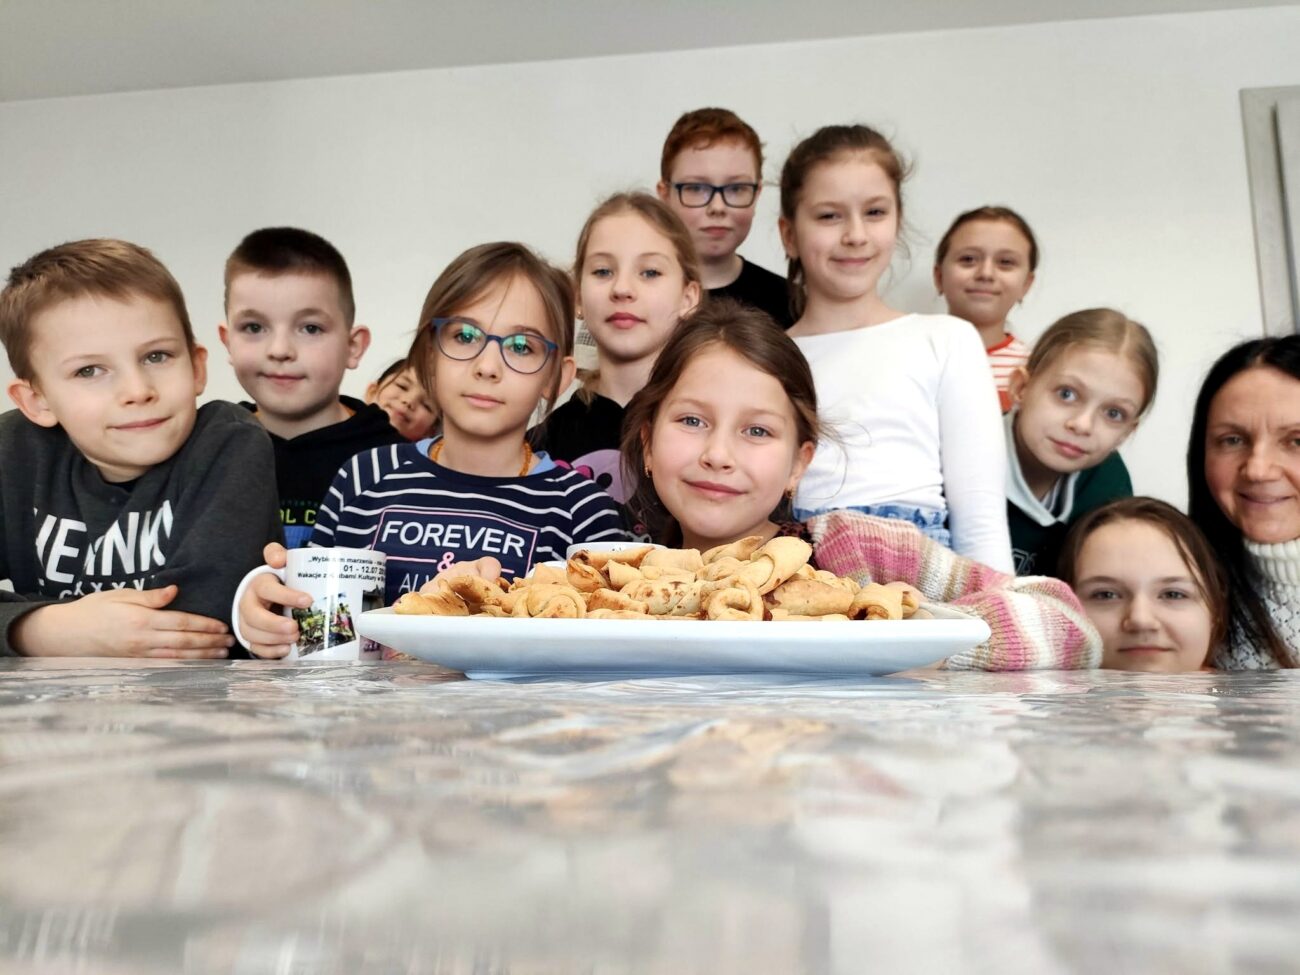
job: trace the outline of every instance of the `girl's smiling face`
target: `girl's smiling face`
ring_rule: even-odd
[[[851,301],[876,293],[880,279],[892,261],[899,229],[898,193],[888,173],[869,153],[859,153],[833,158],[812,168],[800,193],[792,221],[781,218],[780,229],[787,256],[801,261],[810,299],[816,297],[830,301]]]
[[[1094,467],[1104,461],[1135,429],[1149,398],[1137,367],[1127,356],[1101,348],[1081,346],[1063,351],[1057,359],[1029,376],[1022,371],[1012,377],[1011,396],[1020,408],[1015,421],[1016,443],[1021,465],[1031,486],[1051,483],[1060,476]]]
[[[374,400],[388,415],[392,426],[407,440],[415,441],[430,435],[436,423],[437,413],[419,382],[418,378],[410,367],[405,367],[378,387]]]
[[[1103,637],[1102,667],[1143,672],[1188,672],[1202,668],[1209,653],[1214,626],[1211,612],[1201,591],[1200,583],[1169,534],[1149,522],[1127,519],[1106,523],[1088,535],[1076,559],[1075,588],[1086,613]]]
[[[1011,309],[1024,297],[1033,281],[1034,273],[1030,266],[1031,243],[1016,225],[1004,220],[970,220],[954,232],[943,261],[934,268],[935,284],[946,300],[949,313],[980,326],[1003,325]]]
[[[584,318],[602,358],[616,363],[637,362],[657,355],[681,317],[695,307],[701,297],[699,283],[688,280],[671,241],[638,212],[621,212],[602,218],[593,226],[579,273],[579,316]]]
[[[681,527],[684,546],[704,549],[752,535],[771,535],[775,529],[770,517],[787,491],[793,491],[813,455],[815,444],[799,442],[794,407],[780,382],[722,345],[714,345],[703,350],[692,359],[659,407],[647,438],[646,456],[657,497]]]

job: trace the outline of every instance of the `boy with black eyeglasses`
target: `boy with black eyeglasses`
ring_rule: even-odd
[[[683,221],[691,233],[701,264],[702,283],[708,295],[730,297],[768,313],[783,329],[792,325],[786,279],[744,259],[736,251],[749,234],[762,184],[762,145],[754,129],[728,109],[704,108],[682,114],[669,133],[663,147],[657,193]]]

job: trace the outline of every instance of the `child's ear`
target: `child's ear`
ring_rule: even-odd
[[[1024,290],[1024,294],[1027,294],[1029,290],[1032,286],[1035,280],[1035,273],[1031,271],[1027,277]],[[1022,295],[1021,301],[1023,301],[1024,295]]]
[[[660,180],[656,185],[656,193],[658,197],[663,203],[670,203],[670,196],[671,188],[666,181]]]
[[[813,441],[806,441],[798,448],[786,489],[787,493],[793,494],[812,460],[815,453],[816,445]]]
[[[379,381],[374,381],[367,385],[364,396],[364,402],[367,404],[372,404],[376,401],[380,386]]]
[[[207,348],[196,344],[191,352],[193,374],[195,385],[195,397],[201,396],[206,386],[207,372]]]
[[[778,222],[778,228],[787,259],[797,259],[798,252],[792,223],[786,217],[780,216]]]
[[[7,387],[8,394],[17,407],[28,420],[40,426],[50,428],[58,425],[58,421],[50,409],[44,397],[29,380],[14,379]]]
[[[683,291],[683,296],[679,312],[679,318],[685,317],[693,312],[699,305],[702,295],[701,285],[697,280],[688,283]]]
[[[577,372],[576,359],[572,356],[566,356],[559,360],[559,377],[560,381],[557,387],[558,393],[562,394],[573,382]]]
[[[230,333],[227,322],[223,321],[218,324],[218,334],[220,342],[229,354],[230,348]]]
[[[356,325],[351,330],[349,338],[347,368],[356,369],[371,342],[371,333],[367,326],[361,325]]]
[[[1029,379],[1029,374],[1027,368],[1023,366],[1017,366],[1010,374],[1008,378],[1008,394],[1013,405],[1019,406],[1024,395]]]
[[[647,424],[642,427],[640,436],[642,449],[642,455],[644,460],[643,467],[643,474],[647,477],[651,477],[652,473],[650,460],[651,452],[651,426]]]
[[[943,290],[942,281],[942,273],[941,268],[937,263],[933,268],[933,282],[937,292],[941,295]]]

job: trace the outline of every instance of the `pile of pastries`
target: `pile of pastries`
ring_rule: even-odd
[[[563,567],[540,565],[527,578],[488,580],[476,575],[444,575],[425,585],[420,592],[404,593],[393,606],[397,614],[547,618],[825,621],[904,619],[916,615],[921,599],[919,591],[904,583],[858,585],[854,580],[811,567],[812,546],[795,537],[777,537],[765,542],[755,536],[705,551],[642,546],[611,552],[579,551]]]

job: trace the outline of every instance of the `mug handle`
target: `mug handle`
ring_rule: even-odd
[[[286,570],[273,568],[268,565],[262,565],[251,570],[242,579],[236,589],[232,604],[231,617],[232,631],[238,643],[248,649],[249,645],[242,633],[239,623],[239,607],[242,597],[254,578],[263,573],[268,573],[276,576],[282,583],[286,583]],[[250,655],[257,659],[262,659],[250,650]]]

